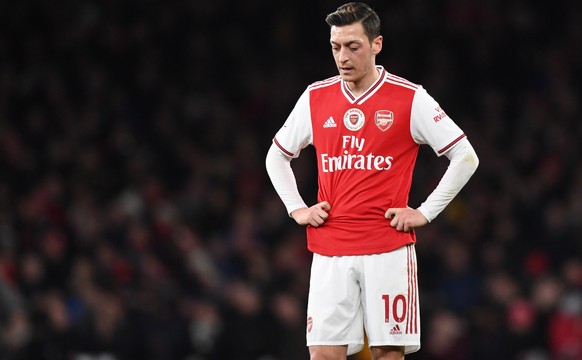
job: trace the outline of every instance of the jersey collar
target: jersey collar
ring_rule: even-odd
[[[341,88],[344,95],[349,102],[353,104],[361,104],[364,102],[379,89],[386,75],[386,71],[383,67],[379,65],[375,67],[378,69],[379,75],[377,79],[363,94],[358,97],[355,96],[346,84],[346,82],[342,80],[341,83]]]

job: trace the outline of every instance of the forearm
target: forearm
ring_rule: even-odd
[[[272,145],[267,153],[266,162],[266,166],[267,172],[275,189],[285,206],[288,214],[297,209],[307,207],[300,194],[299,193],[295,177],[291,167],[291,159],[285,155],[274,145]]]
[[[473,148],[468,140],[464,140],[458,144],[445,155],[450,159],[450,163],[446,171],[435,189],[421,205],[418,209],[427,219],[428,221],[432,221],[448,205],[464,186],[473,174],[478,166],[479,160]]]

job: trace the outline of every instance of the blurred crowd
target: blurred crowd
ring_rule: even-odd
[[[305,87],[311,82],[335,75],[324,17],[343,2],[335,1],[194,1],[36,0],[0,2],[0,359],[151,360],[280,360],[309,358],[304,344],[305,312],[311,254],[305,249],[305,231],[290,219],[265,174],[264,159],[271,140]],[[423,85],[466,133],[481,159],[480,168],[458,197],[433,223],[417,232],[423,337],[422,349],[409,359],[448,360],[475,359],[582,360],[582,108],[582,3],[573,0],[553,1],[416,0],[372,3],[383,20],[384,48],[377,61],[389,71]],[[418,206],[435,186],[448,163],[423,147],[419,155],[409,206]],[[316,200],[316,175],[312,149],[293,162],[301,190],[309,204]]]

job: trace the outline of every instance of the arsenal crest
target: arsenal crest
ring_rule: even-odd
[[[380,110],[375,112],[375,123],[378,128],[382,131],[386,131],[390,128],[394,121],[394,115],[392,111],[386,110]]]

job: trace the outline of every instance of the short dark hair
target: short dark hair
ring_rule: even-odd
[[[327,15],[325,21],[330,26],[337,26],[339,27],[353,24],[358,22],[362,23],[366,36],[369,38],[370,42],[380,35],[380,29],[381,25],[379,16],[377,14],[371,7],[366,4],[358,2],[350,2],[338,7],[336,11]]]

